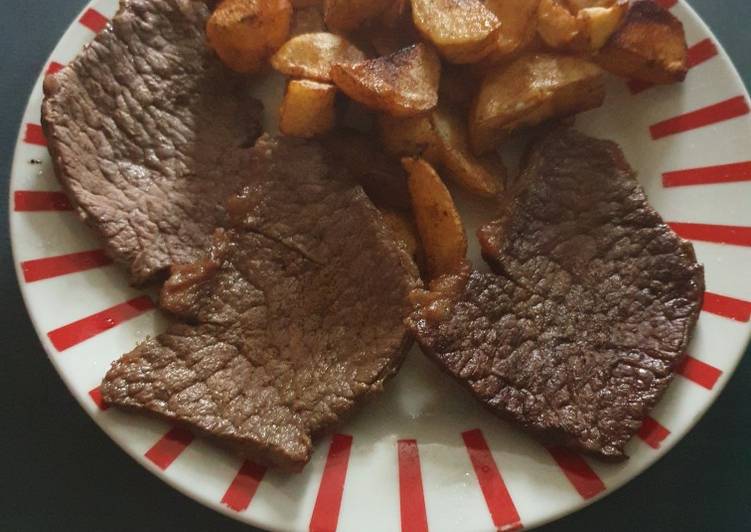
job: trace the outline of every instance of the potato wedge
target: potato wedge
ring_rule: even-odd
[[[503,181],[506,176],[506,170],[498,154],[485,155],[480,159],[472,154],[469,147],[466,123],[456,111],[445,106],[440,106],[431,114],[431,121],[439,147],[439,158],[443,166],[455,182],[470,192],[483,197],[496,197],[503,188]]]
[[[497,17],[478,0],[411,0],[413,21],[416,28],[425,39],[431,42],[448,61],[455,63],[469,63],[478,61],[488,54],[496,40],[501,24]]]
[[[512,131],[520,127],[535,125],[547,119],[567,116],[602,105],[605,93],[603,72],[598,66],[584,59],[570,56],[559,56],[548,54],[529,54],[521,57],[509,65],[498,67],[485,76],[471,108],[469,130],[471,145],[476,155],[491,150],[495,143],[504,139]]]
[[[630,5],[622,24],[613,34],[594,59],[604,69],[619,76],[655,84],[668,84],[681,81],[685,78],[687,71],[687,47],[682,23],[667,10],[650,0],[634,0]]]
[[[581,29],[579,20],[577,18],[561,0],[541,0],[538,9],[537,18],[537,32],[545,43],[552,48],[561,49],[571,46],[580,34]]]
[[[349,97],[369,107],[397,116],[413,116],[431,110],[437,103],[438,98],[437,91],[440,75],[440,61],[435,52],[424,44],[420,43],[398,51],[388,56],[365,60],[358,63],[335,63],[332,69],[332,77],[336,85]]]
[[[292,37],[308,33],[324,32],[326,29],[321,9],[317,6],[308,7],[294,10],[291,24],[290,37]]]
[[[501,23],[501,28],[497,35],[496,41],[486,60],[492,63],[507,61],[519,55],[533,40],[536,34],[537,11],[540,0],[485,0],[486,7],[494,13]]]
[[[449,192],[432,166],[422,159],[404,158],[401,163],[409,174],[408,183],[416,225],[425,255],[428,273],[431,279],[458,271],[464,263],[467,250],[467,240],[463,224]]]
[[[271,63],[273,68],[286,76],[303,78],[326,82],[332,81],[331,71],[334,63],[358,62],[365,59],[365,54],[340,35],[324,32],[308,33],[294,37],[285,43],[271,58]]]
[[[209,45],[229,68],[242,73],[258,72],[271,54],[287,40],[289,34],[292,10],[289,0],[223,0],[214,11],[207,22],[206,31]]]
[[[581,28],[581,33],[584,38],[588,50],[593,52],[602,48],[611,36],[617,30],[627,11],[628,5],[628,0],[618,0],[608,7],[588,7],[580,9],[576,16],[578,22]]]
[[[289,80],[280,109],[279,128],[283,134],[295,137],[310,138],[323,135],[333,128],[335,121],[335,104],[336,87],[331,84],[307,80]]]
[[[400,118],[385,114],[380,114],[378,119],[381,141],[386,152],[398,157],[407,156],[419,156],[433,164],[437,164],[440,159],[440,151],[439,142],[435,132],[429,115],[421,115],[413,117]]]
[[[378,16],[391,4],[392,0],[324,0],[324,19],[328,28],[332,31],[344,33],[351,32],[361,26],[365,21],[373,19]]]

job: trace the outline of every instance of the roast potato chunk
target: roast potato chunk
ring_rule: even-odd
[[[483,80],[470,112],[470,139],[474,153],[479,154],[491,150],[495,143],[507,137],[510,132],[520,127],[535,125],[547,119],[567,116],[600,106],[604,100],[605,92],[603,71],[596,65],[578,57],[544,54],[527,54],[507,66],[501,66],[488,72]]]
[[[421,43],[398,51],[388,56],[366,60],[356,63],[335,63],[332,69],[332,77],[337,86],[349,97],[369,107],[397,116],[413,116],[430,110],[436,106],[438,98],[437,91],[440,74],[440,61],[435,52],[427,46]]]
[[[378,119],[382,144],[387,152],[395,156],[419,156],[433,164],[437,164],[440,159],[440,146],[429,115],[423,115],[401,118],[385,114],[381,114]]]
[[[366,21],[375,18],[379,15],[390,5],[392,0],[324,0],[324,19],[328,28],[332,31],[345,33],[353,31]]]
[[[487,59],[491,62],[498,62],[505,61],[520,54],[534,39],[536,31],[537,11],[540,0],[485,0],[486,7],[495,14],[501,23],[501,28],[497,35],[496,41]]]
[[[366,58],[364,53],[341,36],[325,32],[308,33],[294,37],[285,43],[271,58],[271,63],[274,69],[287,76],[298,77],[327,82],[332,81],[331,70],[334,63],[358,62]]]
[[[538,9],[537,31],[544,42],[551,47],[556,48],[564,48],[570,46],[580,34],[580,24],[576,17],[563,2],[563,0],[541,0]]]
[[[470,192],[483,197],[496,197],[502,189],[502,181],[506,175],[506,170],[500,157],[496,154],[489,154],[479,158],[472,154],[469,147],[466,124],[461,115],[454,110],[444,106],[441,106],[431,114],[431,120],[439,147],[439,157],[443,166],[458,184]]]
[[[326,30],[322,12],[318,6],[311,6],[304,8],[294,10],[291,25],[290,36],[295,36],[309,33],[322,32]]]
[[[591,51],[596,51],[603,47],[613,33],[617,30],[627,11],[628,0],[618,0],[608,7],[588,7],[580,9],[577,14],[577,19],[581,28],[581,33],[585,40],[587,48]]]
[[[335,122],[335,110],[334,106],[336,90],[335,85],[307,80],[289,80],[280,109],[279,130],[286,135],[296,137],[309,138],[319,136],[331,130]]]
[[[285,42],[289,34],[292,8],[289,0],[223,0],[214,11],[208,20],[206,29],[209,45],[213,48],[224,64],[236,71],[244,73],[258,72],[272,53]]]
[[[428,274],[431,279],[458,271],[464,263],[467,249],[467,241],[464,227],[449,191],[431,165],[422,159],[404,158],[402,164],[409,174],[408,184],[416,225],[425,255]]]
[[[497,17],[478,0],[411,0],[412,8],[412,15],[415,26],[425,39],[431,42],[447,60],[456,63],[469,63],[478,61],[488,54],[497,37],[501,24]]]
[[[655,84],[666,84],[682,81],[687,73],[687,49],[683,27],[680,21],[668,11],[650,0],[634,0],[630,5],[622,24],[613,34],[595,57],[595,61],[605,69],[619,76]]]

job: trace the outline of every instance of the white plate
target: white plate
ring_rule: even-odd
[[[751,331],[751,208],[751,161],[751,122],[748,112],[748,96],[735,69],[707,27],[684,2],[671,9],[683,21],[695,64],[683,85],[647,89],[634,95],[622,81],[611,79],[605,106],[576,119],[579,129],[618,141],[638,173],[654,207],[683,234],[693,240],[699,260],[705,264],[708,295],[684,370],[651,415],[653,420],[627,447],[631,460],[615,465],[555,453],[483,411],[466,393],[415,350],[382,396],[341,429],[342,434],[322,441],[302,474],[288,475],[261,471],[200,439],[195,439],[160,422],[111,410],[100,410],[90,394],[111,362],[147,335],[159,333],[165,323],[141,292],[128,286],[124,272],[118,266],[101,264],[101,254],[68,255],[100,248],[99,244],[70,211],[60,210],[59,191],[39,129],[42,75],[31,93],[16,148],[11,181],[11,236],[21,290],[35,327],[52,363],[81,405],[110,436],[147,469],[196,500],[241,521],[270,529],[291,530],[317,529],[350,531],[425,530],[456,532],[533,527],[575,511],[632,479],[670,449],[697,421],[726,383],[744,350]],[[107,16],[114,14],[117,0],[95,0],[69,28],[51,55],[51,62],[64,63],[73,58]],[[280,85],[271,79],[262,90],[271,117],[278,101]],[[458,193],[470,230],[484,218]],[[685,170],[730,164],[735,165],[694,172]],[[475,243],[471,250],[475,264],[480,264]],[[466,442],[473,446],[474,468]]]

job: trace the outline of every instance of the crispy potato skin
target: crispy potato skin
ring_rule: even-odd
[[[683,81],[687,72],[687,48],[682,23],[668,11],[650,0],[634,0],[630,5],[623,22],[595,57],[595,61],[603,68],[616,75],[655,84],[667,84]]]
[[[271,63],[273,68],[286,76],[303,78],[326,82],[332,82],[331,70],[334,63],[343,62],[357,62],[365,59],[365,54],[344,38],[335,34],[323,32],[308,33],[294,37],[285,43],[271,58]]]
[[[289,0],[223,0],[214,11],[207,22],[206,32],[209,44],[228,67],[242,73],[252,73],[260,70],[270,55],[285,42],[289,34],[292,12],[292,7]]]
[[[388,56],[370,59],[356,63],[335,63],[332,69],[332,77],[337,86],[349,97],[371,108],[399,117],[414,116],[431,110],[436,106],[438,98],[437,92],[440,75],[440,60],[434,51],[425,44],[421,43],[398,51]]]
[[[450,193],[432,166],[422,159],[404,158],[401,163],[409,174],[408,184],[416,225],[425,255],[428,274],[431,279],[458,271],[464,264],[467,248],[467,240],[464,227]]]
[[[411,0],[413,22],[423,38],[431,42],[448,61],[455,63],[469,63],[478,61],[490,53],[501,28],[501,24],[496,15],[478,0]]]
[[[377,17],[388,8],[392,0],[324,0],[324,18],[326,25],[331,31],[339,33],[348,33],[358,28],[365,22]]]
[[[320,136],[328,132],[333,128],[335,121],[335,110],[334,106],[336,90],[335,85],[307,80],[289,80],[280,109],[279,128],[283,134],[294,137],[309,138]]]

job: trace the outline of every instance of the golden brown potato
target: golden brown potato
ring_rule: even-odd
[[[337,86],[349,97],[369,107],[397,116],[413,116],[431,110],[437,103],[438,98],[437,91],[440,74],[440,60],[432,49],[421,43],[401,50],[388,56],[365,60],[358,63],[336,63],[332,69],[332,77]]]
[[[537,19],[537,32],[545,43],[553,48],[565,48],[571,46],[580,34],[580,24],[575,15],[571,13],[567,5],[564,5],[563,0],[541,0],[538,8]]]
[[[687,49],[683,27],[680,21],[667,10],[650,0],[634,0],[630,5],[622,24],[613,34],[595,57],[595,61],[605,69],[619,76],[656,84],[666,84],[682,81],[685,77],[687,70]]]
[[[469,63],[478,61],[490,52],[502,25],[496,16],[478,0],[411,0],[413,23],[423,37],[432,43],[448,61],[456,63]]]
[[[283,134],[294,137],[311,138],[325,134],[333,128],[335,121],[335,110],[334,106],[336,90],[335,85],[307,80],[289,80],[280,109],[279,128]]]
[[[437,164],[440,159],[440,149],[438,140],[429,115],[423,115],[412,117],[400,118],[381,113],[378,118],[381,140],[386,152],[398,157],[407,156],[419,156],[433,164]]]
[[[485,0],[486,7],[495,14],[501,23],[501,28],[497,35],[496,42],[486,59],[493,63],[506,61],[520,54],[533,40],[536,34],[537,11],[539,0]]]
[[[324,19],[328,28],[332,31],[345,33],[353,31],[366,21],[375,18],[383,12],[390,4],[392,0],[324,0]]]
[[[324,32],[326,29],[321,9],[317,6],[308,7],[294,10],[291,24],[290,37],[309,33]]]
[[[587,7],[579,10],[576,17],[581,29],[581,34],[584,38],[587,49],[593,52],[598,50],[604,46],[613,33],[617,30],[627,11],[628,4],[628,0],[618,0],[608,7]]]
[[[569,9],[573,14],[577,14],[581,9],[596,7],[609,7],[622,0],[565,0],[566,3]]]
[[[291,3],[295,10],[307,8],[313,6],[320,6],[324,0],[291,0]]]
[[[472,149],[477,154],[491,150],[495,143],[507,137],[510,132],[520,127],[534,125],[548,119],[567,116],[602,105],[605,93],[603,71],[596,65],[578,57],[544,54],[527,54],[507,66],[501,66],[485,75],[471,109],[469,130]]]
[[[429,275],[431,279],[458,271],[464,263],[467,249],[467,241],[464,227],[449,191],[431,165],[422,159],[404,158],[401,163],[409,174],[408,183],[414,216],[418,232],[424,251]]]
[[[236,71],[246,73],[257,72],[273,52],[286,41],[289,34],[292,8],[289,0],[223,0],[214,11],[208,20],[206,30],[209,44],[228,67]]]
[[[414,222],[406,213],[384,208],[379,208],[386,226],[391,230],[398,245],[411,257],[416,260],[418,256],[419,243]]]
[[[363,52],[339,35],[325,32],[301,34],[286,42],[271,58],[271,63],[274,69],[287,76],[304,78],[327,82],[332,81],[331,70],[334,63],[359,62],[366,58]]]
[[[431,114],[431,120],[439,146],[439,159],[443,166],[458,184],[470,192],[483,197],[496,197],[503,188],[502,181],[506,175],[506,170],[498,154],[485,155],[481,159],[473,155],[470,151],[466,124],[461,115],[454,110],[444,106],[440,106]]]

